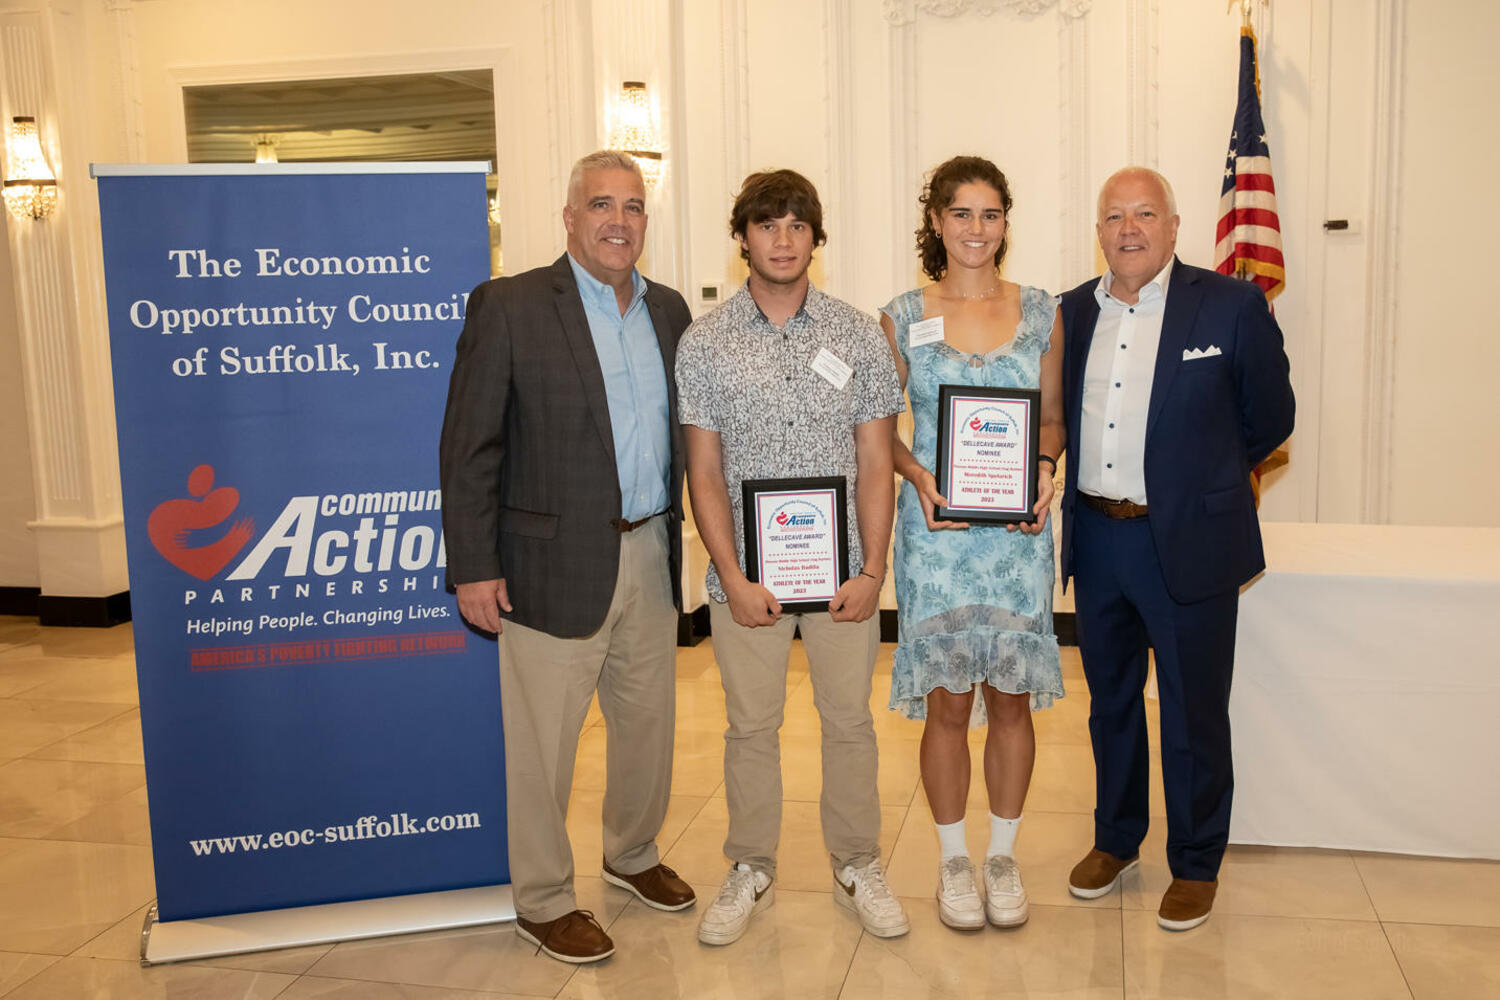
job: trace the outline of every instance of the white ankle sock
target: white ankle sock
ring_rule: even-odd
[[[1022,816],[1011,819],[1003,818],[990,813],[990,841],[986,857],[1001,856],[1011,857]]]
[[[967,856],[967,850],[965,838],[965,821],[961,819],[953,823],[947,824],[936,824],[936,829],[939,837],[941,852],[941,859],[946,860],[952,857],[962,857]]]

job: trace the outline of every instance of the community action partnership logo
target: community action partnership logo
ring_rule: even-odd
[[[1004,437],[1010,429],[1009,418],[1002,414],[1000,419],[989,419],[976,415],[970,420],[968,425],[971,430],[978,434],[991,434]]]
[[[223,570],[253,536],[254,520],[248,517],[241,518],[217,541],[193,546],[188,544],[195,532],[216,527],[232,517],[239,501],[238,491],[231,487],[213,488],[215,473],[212,466],[204,464],[196,467],[189,475],[187,486],[190,497],[168,499],[154,508],[147,520],[148,537],[161,555],[176,567],[204,581],[209,580]]]
[[[399,624],[418,619],[452,619],[442,579],[446,558],[440,521],[441,495],[439,489],[353,492],[290,497],[260,537],[256,535],[257,518],[241,510],[241,492],[232,485],[217,485],[214,466],[201,463],[186,476],[186,495],[160,500],[147,517],[146,534],[160,556],[181,572],[207,585],[184,587],[182,605],[190,610],[187,635],[207,637],[264,632],[286,635],[317,626]],[[287,602],[319,602],[321,609],[287,608]],[[427,604],[417,599],[420,593],[437,599]],[[391,653],[413,652],[398,645]]]

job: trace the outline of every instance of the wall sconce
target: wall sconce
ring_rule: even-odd
[[[632,156],[640,168],[647,186],[654,187],[661,177],[663,153],[660,138],[652,122],[651,107],[645,84],[636,80],[622,83],[616,106],[615,122],[609,145]]]
[[[55,211],[58,201],[58,191],[54,174],[46,162],[40,143],[35,118],[28,116],[13,117],[8,127],[6,143],[10,170],[3,183],[3,197],[7,208],[16,219],[44,219]]]

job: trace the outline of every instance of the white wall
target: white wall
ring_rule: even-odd
[[[495,82],[500,207],[506,222],[504,248],[507,270],[525,269],[552,259],[562,246],[558,220],[566,168],[575,154],[574,116],[592,117],[593,105],[586,91],[557,98],[558,46],[545,44],[554,34],[548,19],[557,3],[444,0],[416,3],[393,0],[261,0],[250,4],[219,0],[164,0],[134,5],[134,40],[140,73],[133,83],[141,97],[146,161],[183,162],[187,158],[181,92],[184,85],[488,68]]]
[[[706,0],[680,5],[690,44],[680,83],[691,124],[686,146],[693,166],[691,283],[743,280],[723,223],[737,182],[748,170],[785,165],[807,172],[823,194],[830,237],[815,274],[829,290],[871,310],[918,281],[911,237],[921,174],[948,156],[967,151],[992,158],[1007,172],[1016,201],[1008,276],[1060,292],[1102,267],[1093,242],[1093,198],[1106,175],[1129,162],[1156,166],[1175,182],[1182,219],[1178,253],[1189,263],[1211,266],[1222,167],[1236,100],[1240,18],[1204,0],[1062,0],[1030,14],[1020,0],[934,4],[877,0]],[[1450,293],[1493,268],[1485,244],[1497,212],[1483,176],[1496,140],[1473,122],[1474,96],[1495,89],[1500,75],[1484,44],[1500,26],[1497,9],[1460,0],[1435,0],[1406,12],[1411,0],[1280,0],[1256,8],[1263,98],[1288,266],[1288,286],[1276,302],[1300,407],[1289,467],[1269,476],[1261,513],[1268,519],[1493,525],[1500,517],[1487,498],[1500,483],[1500,451],[1482,432],[1487,381],[1500,359],[1483,304]],[[1346,233],[1324,231],[1331,217],[1352,222]],[[1392,274],[1402,294],[1388,296]]]
[[[1500,211],[1494,192],[1495,136],[1483,123],[1499,78],[1492,42],[1500,35],[1500,6],[1441,0],[1414,9],[1406,23],[1404,122],[1401,145],[1397,246],[1393,419],[1390,511],[1395,523],[1500,524],[1494,498],[1500,478],[1500,437],[1495,431],[1496,376],[1500,371],[1500,324],[1490,294],[1495,288]]]
[[[809,175],[823,194],[830,237],[813,274],[827,289],[870,311],[919,281],[911,243],[922,172],[959,151],[991,156],[1009,174],[1017,201],[1009,277],[1059,291],[1096,272],[1092,198],[1107,173],[1131,161],[1155,165],[1175,181],[1183,218],[1179,252],[1190,263],[1209,264],[1221,166],[1236,94],[1238,16],[1203,0],[1057,0],[1030,14],[1022,0],[935,4],[920,0],[347,0],[158,0],[121,6],[98,0],[34,0],[83,18],[78,41],[102,57],[80,96],[93,136],[63,151],[71,165],[99,159],[183,160],[181,88],[190,84],[488,67],[495,73],[507,270],[547,263],[563,246],[557,214],[570,161],[600,141],[617,76],[651,82],[669,138],[666,185],[654,194],[650,273],[680,283],[695,309],[701,284],[737,285],[745,273],[725,230],[731,197],[749,170],[788,165]],[[1500,80],[1486,43],[1500,27],[1496,8],[1458,0],[1280,0],[1258,9],[1263,89],[1290,278],[1278,305],[1300,406],[1290,468],[1271,477],[1262,513],[1285,520],[1500,524],[1489,498],[1500,480],[1496,449],[1483,429],[1488,383],[1500,354],[1482,298],[1453,292],[1486,279],[1496,208],[1484,180],[1496,141],[1472,115]],[[14,485],[46,457],[25,453],[26,434],[0,436],[8,482],[0,491],[0,584],[29,581],[25,489]],[[15,369],[0,352],[0,417],[15,420]],[[10,282],[0,281],[0,328],[9,323]],[[1350,232],[1325,234],[1325,218],[1349,218]],[[67,198],[92,198],[90,185],[72,180]]]

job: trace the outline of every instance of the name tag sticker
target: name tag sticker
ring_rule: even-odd
[[[852,374],[852,368],[826,348],[821,348],[809,365],[812,369],[837,389],[843,389]]]
[[[910,324],[908,328],[909,336],[909,346],[913,348],[944,340],[944,320],[942,316],[937,316]]]

